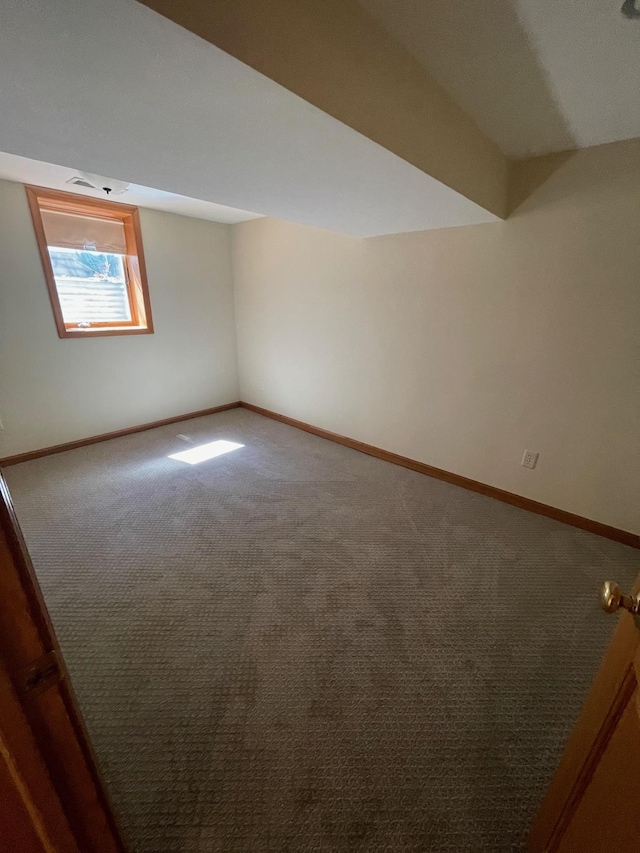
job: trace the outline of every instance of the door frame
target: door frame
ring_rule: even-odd
[[[6,481],[0,471],[0,682],[3,674],[11,687],[0,707],[0,741],[4,764],[22,801],[44,850],[90,853],[126,853],[126,847],[111,803],[99,771],[97,761],[15,512]],[[20,780],[29,778],[32,783],[21,788]],[[53,789],[52,808],[46,805]],[[61,811],[56,818],[56,800]],[[49,814],[48,823],[39,819]]]

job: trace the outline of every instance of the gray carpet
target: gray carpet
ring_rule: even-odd
[[[599,583],[610,576],[629,586],[640,565],[637,551],[369,457],[239,409],[18,465],[6,471],[11,491],[108,786],[132,851],[143,853],[289,851],[431,851],[477,853],[522,850],[528,827],[615,623],[596,608]],[[175,434],[186,433],[198,444],[223,437],[246,447],[193,467],[171,460],[166,455],[188,448]]]

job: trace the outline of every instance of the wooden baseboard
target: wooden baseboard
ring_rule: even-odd
[[[259,414],[383,460],[484,495],[535,513],[545,516],[640,550],[640,536],[539,502],[438,468],[326,430],[246,402],[234,402],[128,428],[0,459],[0,468],[104,441],[194,418],[213,414],[240,406]]]
[[[231,403],[180,415],[119,430],[32,451],[7,457],[0,459],[0,468],[89,445],[171,424],[190,419],[209,415],[238,407],[242,404],[237,401]]]
[[[383,460],[467,489],[515,506],[553,519],[635,548],[640,550],[640,535],[628,532],[539,502],[438,468],[364,443],[271,411],[246,402],[241,402],[241,406],[251,411]]]

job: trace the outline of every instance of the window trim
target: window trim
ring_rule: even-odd
[[[154,332],[138,208],[130,205],[34,186],[25,186],[47,287],[59,338],[83,338],[103,336],[150,334]],[[41,215],[42,209],[119,221],[123,223],[127,253],[124,258],[129,300],[133,320],[127,322],[95,323],[89,328],[79,327],[75,324],[66,324],[62,312]]]

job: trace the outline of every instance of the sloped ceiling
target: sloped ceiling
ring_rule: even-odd
[[[23,0],[4,5],[0,30],[0,73],[5,83],[0,90],[0,151],[44,162],[95,173],[191,198],[360,236],[443,227],[496,220],[491,213],[219,49],[132,0]]]
[[[640,52],[640,20],[632,21],[621,15],[622,0],[428,0],[358,0],[362,5],[434,76],[510,158],[518,159],[575,148],[586,147],[640,136],[640,88],[637,75]]]

